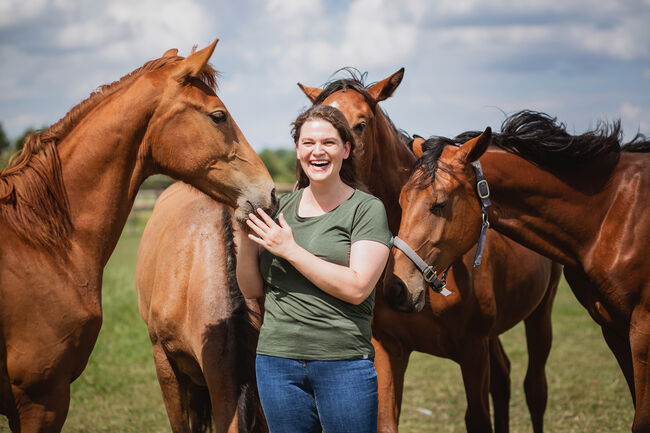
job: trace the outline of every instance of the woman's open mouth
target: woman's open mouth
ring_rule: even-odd
[[[331,161],[310,161],[310,165],[316,170],[324,170],[329,166],[330,162]]]

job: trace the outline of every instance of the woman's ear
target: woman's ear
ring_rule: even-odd
[[[344,154],[343,159],[347,159],[348,158],[350,154],[351,148],[350,142],[348,141],[349,142],[345,142],[344,146],[345,150]]]

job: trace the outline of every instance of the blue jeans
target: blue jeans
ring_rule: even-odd
[[[258,354],[256,360],[257,385],[263,410],[271,433],[319,433],[323,431],[327,433],[377,433],[378,390],[377,376],[372,359],[362,359],[327,361],[309,361],[275,357]]]

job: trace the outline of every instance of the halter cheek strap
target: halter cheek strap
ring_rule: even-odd
[[[481,165],[479,161],[474,161],[472,164],[476,175],[477,181],[476,187],[479,199],[480,199],[482,216],[482,225],[474,260],[473,265],[474,268],[480,267],[485,240],[486,232],[490,225],[489,223],[487,209],[491,204],[489,197],[490,193],[488,184],[484,177]]]
[[[452,293],[446,288],[446,278],[449,268],[446,269],[442,275],[442,280],[437,276],[437,272],[420,257],[408,244],[398,237],[396,235],[393,239],[393,246],[402,251],[413,263],[423,275],[424,279],[434,291],[438,292],[444,296],[447,296]]]
[[[423,277],[432,289],[445,297],[452,293],[446,288],[446,278],[450,268],[449,266],[442,274],[442,279],[438,278],[437,272],[420,257],[408,244],[398,237],[396,235],[393,239],[393,246],[402,251],[413,263],[423,275]],[[476,189],[480,201],[482,216],[482,224],[474,260],[473,267],[476,268],[480,266],[485,242],[486,232],[490,225],[489,223],[487,209],[491,204],[489,197],[490,193],[488,184],[484,177],[479,160],[472,163],[477,179]]]

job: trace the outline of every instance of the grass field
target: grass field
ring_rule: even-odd
[[[130,234],[125,232],[105,270],[103,293],[104,322],[97,344],[84,373],[72,386],[72,401],[64,432],[94,433],[99,432],[149,433],[170,431],[156,377],[146,328],[137,310],[137,300],[133,278],[139,235],[138,228]],[[597,327],[574,298],[567,286],[562,284],[553,311],[554,334],[555,339],[547,370],[549,382],[549,402],[545,418],[546,432],[629,432],[633,416],[632,402],[623,378]],[[400,429],[402,433],[435,432],[464,432],[465,399],[459,368],[454,362],[416,353],[411,358],[407,373]],[[519,325],[504,335],[502,340],[512,362],[511,432],[531,432],[522,386],[527,360],[523,327]],[[9,432],[5,418],[0,418],[0,432]]]

